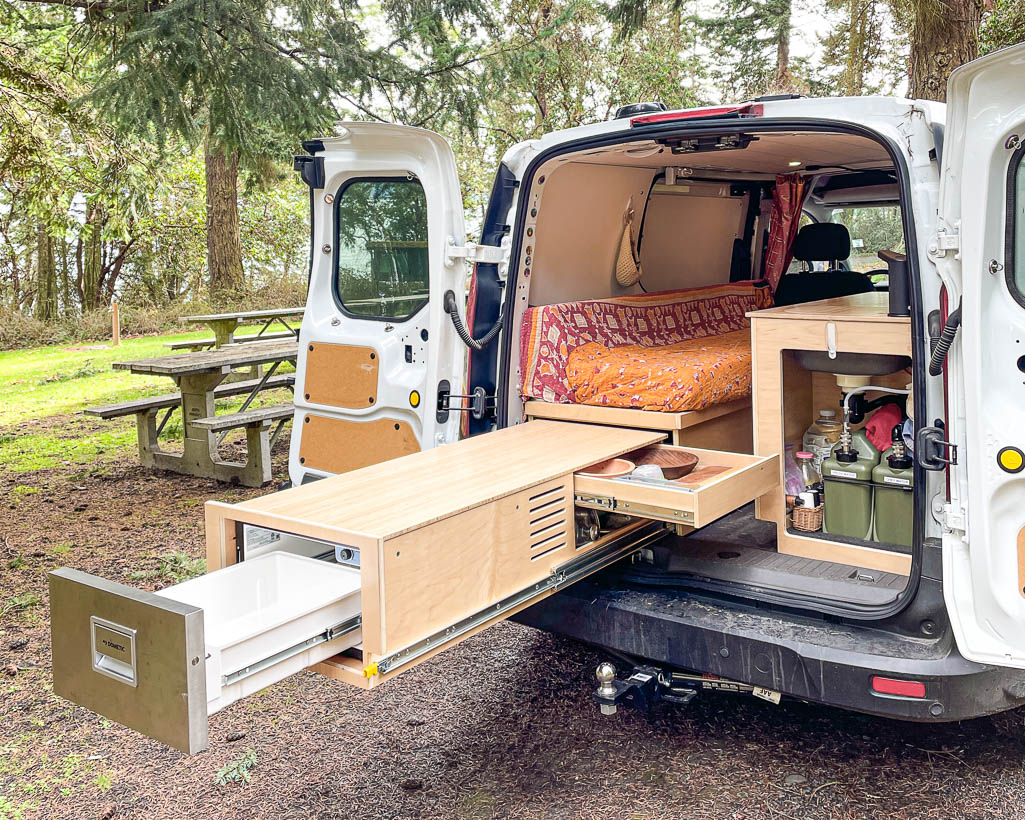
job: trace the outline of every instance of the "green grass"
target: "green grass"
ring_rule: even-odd
[[[209,337],[209,331],[203,330],[194,333],[146,337],[126,340],[116,348],[104,343],[89,343],[0,352],[0,429],[37,418],[76,412],[88,406],[113,403],[173,390],[171,379],[154,376],[140,376],[112,369],[113,362],[171,354],[165,346],[165,342]]]
[[[175,383],[168,377],[138,375],[112,368],[113,362],[169,355],[166,342],[210,337],[210,330],[204,329],[195,332],[128,339],[116,348],[104,343],[89,343],[0,352],[0,464],[10,471],[21,472],[52,468],[64,464],[88,466],[92,470],[102,470],[104,463],[137,447],[134,416],[107,421],[96,419],[75,419],[64,425],[33,426],[39,419],[76,413],[87,407],[110,404],[176,391]],[[181,438],[181,418],[175,414],[164,430],[161,438],[172,440]],[[244,396],[218,402],[219,412],[239,407]]]

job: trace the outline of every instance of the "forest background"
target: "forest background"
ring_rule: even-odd
[[[608,119],[622,103],[658,99],[673,109],[790,91],[818,96],[893,94],[942,100],[949,71],[981,54],[1025,39],[1025,0],[511,0],[380,0],[6,0],[0,7],[0,349],[109,336],[108,305],[118,299],[125,333],[153,333],[176,326],[180,315],[232,307],[303,305],[308,267],[308,194],[290,167],[302,140],[328,133],[337,119],[383,120],[426,127],[446,135],[455,148],[470,227],[479,225],[498,159],[510,144],[554,130]]]

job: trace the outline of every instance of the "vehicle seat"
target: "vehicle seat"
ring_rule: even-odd
[[[865,274],[840,268],[840,262],[850,257],[851,245],[849,232],[844,225],[832,223],[814,223],[802,227],[794,241],[793,257],[809,266],[814,262],[825,262],[830,267],[825,271],[804,270],[783,276],[773,296],[774,304],[778,306],[807,302],[873,291],[874,287],[869,277]]]

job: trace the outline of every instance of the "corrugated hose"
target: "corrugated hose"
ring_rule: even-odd
[[[503,320],[501,314],[489,331],[479,339],[474,339],[467,330],[459,313],[457,301],[453,291],[449,290],[445,293],[443,305],[444,309],[449,315],[459,338],[472,350],[480,351],[496,338],[502,326]]]

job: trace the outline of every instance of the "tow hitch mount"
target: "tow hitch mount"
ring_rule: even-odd
[[[598,666],[596,673],[599,685],[593,696],[600,706],[602,715],[616,714],[619,705],[640,709],[650,713],[654,704],[661,700],[682,705],[689,703],[700,690],[711,690],[751,695],[778,705],[781,699],[781,693],[762,687],[709,675],[699,675],[680,672],[667,672],[656,667],[644,665],[635,666],[627,677],[618,679],[616,667],[607,661]]]

